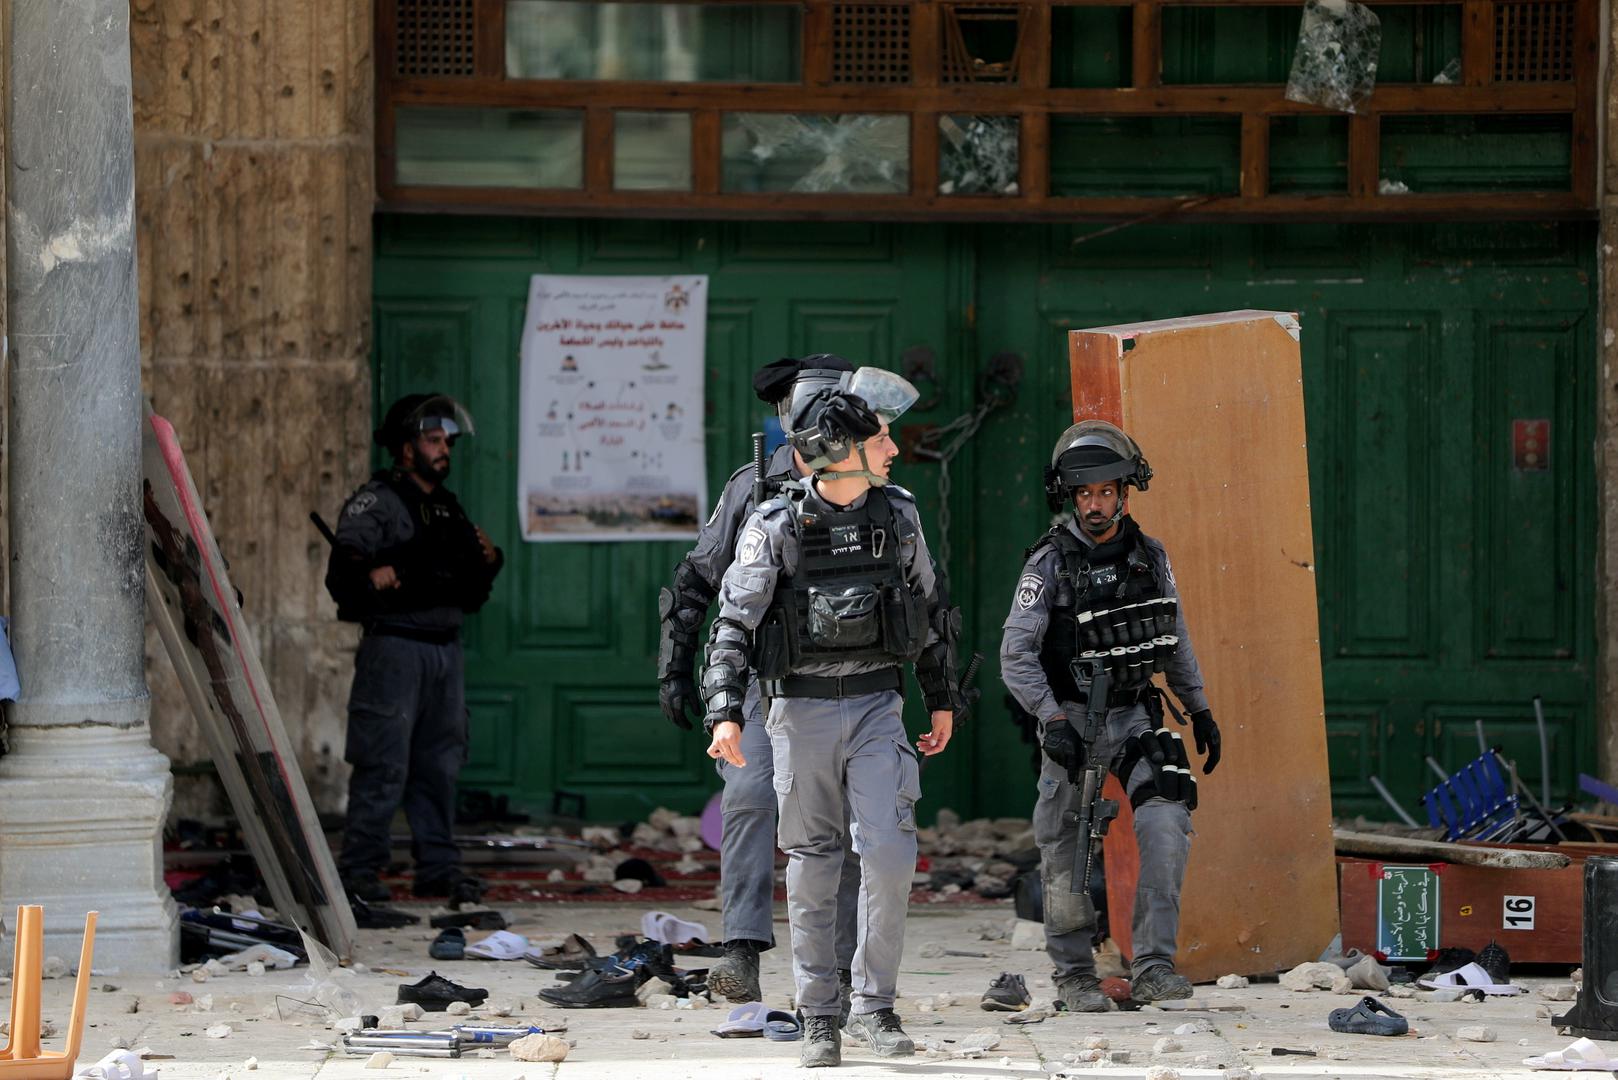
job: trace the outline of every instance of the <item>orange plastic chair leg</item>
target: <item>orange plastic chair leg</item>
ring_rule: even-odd
[[[18,908],[13,969],[10,1036],[6,1047],[0,1051],[0,1080],[70,1080],[76,1059],[81,1048],[91,975],[94,935],[99,913],[87,913],[79,967],[65,1049],[61,1052],[43,1051],[40,1047],[40,1026],[43,954],[43,909],[36,905],[25,905]]]

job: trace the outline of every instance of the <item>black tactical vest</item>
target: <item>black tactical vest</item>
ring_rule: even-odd
[[[482,550],[473,526],[454,494],[441,487],[429,494],[398,470],[380,470],[372,476],[398,495],[413,526],[409,539],[376,555],[375,565],[392,565],[398,573],[401,587],[383,592],[370,590],[366,581],[339,594],[338,619],[357,622],[444,607],[475,611],[487,599],[491,577],[483,562]],[[331,589],[334,567],[328,571],[328,585]]]
[[[1029,552],[1030,557],[1050,545],[1060,554],[1050,622],[1040,653],[1041,666],[1054,695],[1061,701],[1082,700],[1073,665],[1079,659],[1100,658],[1105,662],[1111,682],[1109,708],[1135,703],[1175,648],[1176,600],[1166,597],[1138,528],[1128,521],[1127,540],[1089,548],[1064,525],[1056,525]]]
[[[788,513],[792,513],[800,557],[794,574],[778,583],[771,607],[757,635],[756,663],[761,678],[780,678],[811,665],[863,661],[893,664],[914,661],[920,654],[927,636],[927,603],[906,581],[902,552],[906,541],[914,542],[912,522],[894,511],[888,495],[880,488],[872,488],[860,508],[838,511],[807,507],[801,496],[788,499]]]

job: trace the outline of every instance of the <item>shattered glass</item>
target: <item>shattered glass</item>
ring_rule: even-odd
[[[723,191],[730,192],[863,193],[906,193],[909,189],[909,117],[904,115],[727,113],[723,125]]]
[[[1368,6],[1348,0],[1306,0],[1285,97],[1289,100],[1352,113],[1374,90],[1381,44],[1380,21]]]
[[[992,195],[1018,195],[1019,159],[1019,118],[1014,116],[976,115],[966,114],[939,116],[939,193],[947,195],[987,194]]]

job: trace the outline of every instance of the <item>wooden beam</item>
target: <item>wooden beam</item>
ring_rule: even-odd
[[[1049,197],[1050,175],[1050,141],[1049,114],[1037,111],[1022,113],[1019,136],[1019,188],[1023,202],[1036,208]]]
[[[913,5],[911,12],[910,34],[912,85],[918,88],[938,88],[940,81],[942,40],[941,33],[941,8],[936,2]]]
[[[505,0],[476,0],[474,11],[474,70],[479,77],[490,78],[504,78],[506,73],[505,67],[506,5]],[[381,3],[378,7],[392,7],[394,3]]]
[[[1493,0],[1464,0],[1462,7],[1462,39],[1461,43],[1462,81],[1466,86],[1479,87],[1490,85],[1493,81],[1495,42],[1495,10]]]
[[[1179,114],[1202,115],[1329,115],[1327,110],[1286,100],[1281,86],[1173,86],[1144,88],[1034,89],[988,84],[954,84],[929,88],[894,84],[809,86],[753,83],[744,87],[720,84],[601,81],[579,82],[471,78],[453,79],[401,79],[388,84],[389,94],[399,103],[528,108],[581,108],[595,106],[636,109],[708,108],[792,112],[899,112],[916,111],[1005,113],[1030,108],[1062,114],[1115,115]],[[1373,97],[1360,105],[1361,115],[1484,113],[1572,113],[1578,101],[1571,83],[1523,83],[1488,87],[1416,84],[1379,84]]]
[[[1591,206],[1598,200],[1599,180],[1600,121],[1603,111],[1599,106],[1601,48],[1600,11],[1595,0],[1577,0],[1574,15],[1573,39],[1574,89],[1577,105],[1572,114],[1571,189],[1575,196],[1585,199]]]
[[[614,190],[614,112],[610,109],[598,107],[586,109],[582,143],[584,190],[592,194],[602,194]]]
[[[682,200],[696,204],[700,200],[718,197],[721,190],[722,158],[722,116],[717,110],[700,110],[692,115],[692,195]],[[659,200],[649,200],[649,205],[656,206]]]
[[[1341,855],[1433,862],[1438,861],[1491,868],[1556,870],[1569,866],[1573,860],[1567,855],[1541,851],[1515,849],[1501,845],[1451,843],[1380,834],[1362,833],[1339,828],[1333,830],[1337,853]]]
[[[1349,118],[1348,159],[1348,188],[1350,196],[1361,198],[1375,197],[1378,193],[1380,177],[1380,143],[1379,118],[1375,115],[1356,114]]]
[[[1020,59],[1018,83],[1025,89],[1039,89],[1048,87],[1050,82],[1052,44],[1051,15],[1049,5],[1042,3],[1032,3],[1024,6],[1023,24],[1020,31],[1023,53]]]
[[[802,29],[803,63],[803,82],[810,87],[831,85],[832,80],[833,56],[833,14],[831,4],[825,0],[810,0],[804,11]]]
[[[1269,158],[1271,117],[1264,115],[1247,114],[1242,117],[1240,191],[1245,198],[1260,198],[1267,195],[1269,187]]]
[[[916,197],[927,198],[937,195],[940,178],[939,165],[939,117],[935,114],[920,113],[912,115],[911,126],[911,191]]]
[[[1139,0],[1133,6],[1132,63],[1132,86],[1137,89],[1157,88],[1161,83],[1162,35],[1161,8],[1155,0]]]

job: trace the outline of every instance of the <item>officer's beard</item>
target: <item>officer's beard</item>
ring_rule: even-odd
[[[422,456],[416,456],[412,470],[419,478],[434,486],[442,484],[449,474],[450,470],[450,461],[447,455],[433,460]]]

